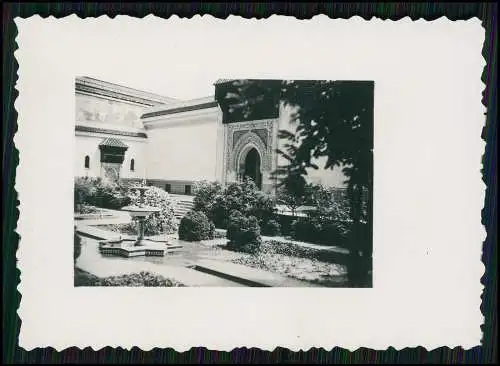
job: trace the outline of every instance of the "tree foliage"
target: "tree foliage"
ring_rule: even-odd
[[[219,228],[226,228],[230,214],[233,210],[237,210],[247,216],[251,215],[257,217],[260,225],[265,225],[268,221],[274,217],[274,209],[275,203],[272,196],[258,190],[255,184],[252,180],[248,178],[241,182],[234,182],[229,184],[223,188],[218,182],[200,182],[196,188],[194,202],[194,209],[202,212]]]
[[[373,108],[374,82],[353,81],[287,80],[283,81],[269,80],[239,80],[219,90],[216,97],[221,105],[226,121],[231,114],[249,119],[271,109],[268,105],[274,103],[278,106],[280,102],[293,108],[294,112],[291,116],[291,121],[296,127],[295,131],[279,130],[279,138],[285,140],[284,149],[276,151],[288,162],[284,166],[278,167],[274,174],[284,186],[288,180],[307,175],[307,169],[331,169],[335,167],[341,167],[345,176],[351,205],[350,213],[353,221],[357,226],[364,222],[371,228],[372,217],[373,135]],[[316,158],[326,157],[326,164],[322,167],[316,166]],[[372,254],[367,248],[357,248],[353,252],[354,256],[360,252]],[[367,209],[363,210],[362,197],[366,197]],[[362,230],[367,230],[365,225]]]
[[[296,107],[291,117],[296,126],[296,133],[286,130],[279,131],[279,138],[287,140],[286,151],[278,151],[290,164],[280,168],[285,169],[287,174],[281,174],[284,180],[291,174],[307,175],[306,168],[319,169],[312,158],[327,157],[324,169],[342,166],[347,179],[347,183],[353,187],[371,188],[373,136],[373,82],[304,80],[296,81],[256,80],[237,80],[232,83],[232,89],[226,87],[222,96],[220,91],[218,97],[224,111],[228,114],[242,115],[247,119],[256,118],[269,103],[277,104],[281,101],[286,106]]]

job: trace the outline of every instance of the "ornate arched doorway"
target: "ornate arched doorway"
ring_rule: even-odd
[[[258,151],[254,148],[252,148],[247,152],[242,169],[242,178],[251,178],[260,190],[262,186],[261,159]]]
[[[256,127],[265,127],[267,122],[251,122],[253,123],[232,124],[228,127],[227,134],[227,138],[225,147],[226,153],[225,158],[226,170],[223,174],[226,182],[234,182],[241,181],[246,177],[252,178],[259,189],[268,192],[273,188],[269,176],[272,170],[273,163],[272,142],[272,131],[264,128],[253,128]]]

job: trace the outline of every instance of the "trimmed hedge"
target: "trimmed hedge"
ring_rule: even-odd
[[[213,239],[215,231],[215,227],[213,223],[209,221],[207,217],[203,212],[191,210],[181,219],[178,232],[180,240],[189,241],[197,241],[204,240]]]
[[[227,236],[228,241],[227,247],[234,250],[252,253],[258,251],[262,242],[259,224],[257,218],[253,216],[246,217],[241,212],[234,210],[231,214],[228,221]]]
[[[275,220],[271,219],[265,223],[262,229],[262,234],[268,236],[280,236],[281,234],[281,227],[280,223]]]

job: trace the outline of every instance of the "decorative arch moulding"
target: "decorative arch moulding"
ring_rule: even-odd
[[[274,134],[274,126],[278,119],[267,119],[263,120],[256,120],[252,121],[235,123],[226,125],[227,130],[226,153],[226,171],[238,171],[238,164],[241,153],[245,147],[251,144],[255,146],[261,158],[262,170],[271,170],[272,166],[272,153]],[[266,136],[263,140],[262,133],[257,134],[254,130],[263,130],[267,131]],[[236,133],[239,134],[235,140]]]
[[[263,143],[259,136],[252,132],[249,132],[242,137],[241,137],[239,141],[233,151],[233,158],[232,165],[235,170],[237,170],[241,163],[241,158],[253,148],[257,150],[261,160],[261,169],[266,171],[270,169],[271,156],[270,152]]]

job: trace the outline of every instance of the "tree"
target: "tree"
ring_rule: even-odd
[[[277,150],[288,162],[287,166],[276,169],[275,175],[286,182],[286,177],[294,174],[303,176],[307,175],[307,168],[320,169],[314,162],[314,158],[327,157],[324,169],[332,169],[336,166],[342,167],[343,172],[347,178],[347,185],[351,208],[351,216],[354,223],[353,227],[350,271],[351,281],[356,284],[361,284],[369,279],[367,275],[371,254],[373,150],[373,101],[374,83],[359,81],[315,81],[240,80],[218,87],[216,95],[225,116],[233,114],[240,119],[257,119],[264,110],[274,112],[281,102],[286,106],[293,106],[296,110],[291,117],[297,126],[295,133],[288,131],[280,131],[279,137],[286,140],[285,151]],[[363,196],[366,202],[366,209],[363,209]]]
[[[306,191],[306,182],[303,176],[299,174],[290,173],[279,183],[278,192],[278,201],[288,207],[292,212],[292,216],[295,217],[297,208],[301,206],[307,202]]]

